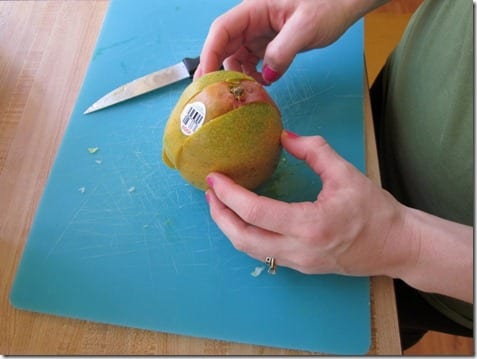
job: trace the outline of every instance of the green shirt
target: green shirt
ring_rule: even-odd
[[[426,0],[414,14],[398,46],[389,58],[383,73],[384,89],[382,115],[378,137],[383,186],[405,205],[463,224],[472,225],[474,216],[473,142],[474,138],[473,117],[473,76],[474,72],[473,37],[473,4],[471,0]],[[450,318],[468,327],[472,328],[473,316],[472,305],[440,295],[422,293],[426,300]]]

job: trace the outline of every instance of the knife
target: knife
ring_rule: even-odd
[[[88,108],[84,113],[85,114],[91,113],[127,100],[152,91],[190,77],[191,79],[198,66],[200,58],[199,57],[191,58],[186,57],[180,62],[176,64],[136,79],[117,88],[103,96]]]

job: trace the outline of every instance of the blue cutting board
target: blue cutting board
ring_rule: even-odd
[[[184,57],[198,55],[212,20],[238,2],[230,0],[198,0],[126,1],[111,1],[85,80],[49,178],[27,242],[11,293],[11,304],[22,309],[131,327],[252,344],[339,354],[366,354],[370,345],[370,278],[333,275],[305,275],[282,267],[274,277],[265,271],[257,277],[251,275],[255,268],[265,265],[235,250],[210,218],[204,194],[185,183],[177,172],[166,167],[161,160],[161,146],[163,130],[169,114],[189,79],[91,115],[82,115],[83,111],[105,93],[128,81],[178,62]],[[285,127],[302,135],[322,134],[340,154],[364,172],[363,85],[363,24],[359,21],[336,43],[328,48],[300,54],[284,77],[267,89],[281,108]],[[262,194],[287,201],[314,200],[321,187],[320,179],[303,163],[284,153],[274,177],[259,190]],[[87,149],[96,147],[98,151],[92,155]]]

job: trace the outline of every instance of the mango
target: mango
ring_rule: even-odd
[[[162,156],[164,163],[173,169],[177,169],[185,180],[196,188],[204,191],[208,188],[205,178],[211,172],[219,172],[226,175],[245,188],[254,189],[269,179],[277,167],[281,152],[280,136],[283,128],[279,109],[262,85],[249,76],[239,72],[222,70],[207,74],[191,83],[183,92],[171,113],[164,130]]]

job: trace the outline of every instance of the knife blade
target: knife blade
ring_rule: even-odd
[[[179,81],[188,78],[192,78],[193,75],[199,64],[200,57],[191,58],[187,57],[180,62],[176,64],[136,79],[121,86],[113,90],[102,97],[89,107],[83,114],[88,114],[103,109],[138,96],[152,91]]]

